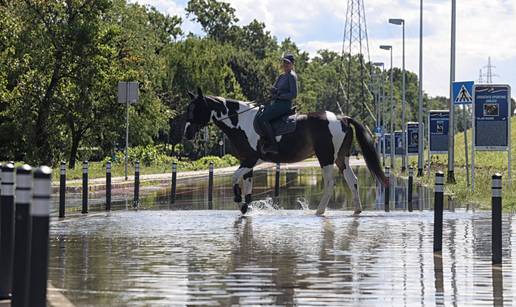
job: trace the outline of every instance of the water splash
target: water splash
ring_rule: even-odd
[[[271,197],[267,197],[266,199],[253,201],[249,207],[253,210],[262,210],[264,211],[269,210],[267,211],[276,210],[280,210],[284,209],[279,205],[279,203],[272,198]]]
[[[308,211],[309,209],[309,202],[306,198],[302,197],[298,197],[296,200],[296,201],[300,206],[302,211]]]

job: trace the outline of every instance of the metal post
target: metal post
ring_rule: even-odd
[[[128,178],[128,148],[129,140],[128,142],[129,136],[129,102],[127,98],[127,94],[125,95],[126,113],[126,129],[125,148],[125,154],[124,158],[125,166],[125,179],[127,182]],[[128,93],[129,89],[129,84],[130,83],[126,82],[126,93]]]
[[[274,196],[277,197],[279,197],[280,191],[280,163],[278,163],[276,164],[275,175],[275,192]]]
[[[29,288],[31,233],[32,229],[31,225],[30,206],[32,195],[32,168],[27,164],[17,168],[16,173],[15,206],[15,240],[13,277],[12,298],[12,306],[27,306],[29,298],[28,286]]]
[[[434,237],[433,252],[442,252],[442,243],[443,221],[443,212],[444,190],[444,172],[440,171],[436,173],[435,181],[434,204]]]
[[[384,187],[384,208],[385,212],[389,212],[390,210],[390,190],[391,182],[390,169],[391,168],[387,167],[385,169],[385,175],[389,180],[389,185]]]
[[[214,167],[213,162],[210,162],[209,167],[209,173],[208,192],[208,201],[211,203],[213,200],[213,185]]]
[[[135,179],[134,186],[134,193],[133,208],[138,208],[138,207],[140,203],[139,197],[140,181],[140,163],[141,162],[137,161],[135,163],[135,176],[134,181]]]
[[[413,211],[413,202],[412,204],[413,196],[413,169],[411,166],[409,169],[408,183],[407,196],[408,207],[408,211],[411,212]]]
[[[493,265],[502,263],[502,175],[498,173],[492,176],[492,261]]]
[[[391,168],[394,172],[395,166],[395,107],[393,87],[393,49],[391,46],[390,51],[390,91],[391,113],[391,124],[390,122],[391,128]]]
[[[172,165],[172,178],[171,197],[171,203],[174,204],[176,199],[177,180],[177,164],[174,162]]]
[[[14,166],[11,162],[2,166],[2,177],[0,197],[0,263],[0,299],[5,299],[10,298],[12,282],[13,256],[14,252],[15,213],[14,204]]]
[[[82,180],[82,214],[84,214],[88,213],[88,161],[84,161],[82,171],[83,171]]]
[[[49,220],[51,188],[51,168],[44,166],[34,171],[33,198],[30,211],[32,219],[32,236],[30,262],[30,280],[29,291],[30,295],[29,302],[29,306],[46,306],[46,300],[48,265],[49,225]]]
[[[408,164],[407,159],[408,161],[406,146],[406,116],[406,80],[405,57],[405,21],[403,21],[403,25],[402,52],[402,144],[404,152],[402,159],[402,172],[406,171]]]
[[[464,135],[464,146],[465,154],[466,172],[467,186],[469,189],[470,183],[469,160],[468,147],[467,128],[468,124],[467,115],[467,109],[466,111],[467,105],[463,103],[463,115]]]
[[[106,166],[106,208],[105,206],[106,211],[110,211],[111,210],[112,194],[112,184],[111,161],[107,161]]]
[[[420,22],[419,45],[419,78],[418,99],[419,103],[418,114],[419,129],[418,156],[418,171],[417,176],[421,178],[424,174],[424,140],[423,117],[423,0],[420,0]]]
[[[66,163],[63,161],[60,166],[60,180],[59,201],[59,218],[64,218],[65,216],[65,209],[66,189]]]
[[[452,10],[451,33],[451,55],[450,78],[450,91],[449,108],[450,112],[449,121],[449,135],[448,166],[447,183],[455,183],[454,168],[454,141],[455,131],[454,108],[455,110],[454,104],[452,100],[453,92],[453,83],[455,80],[455,67],[456,35],[456,0],[452,0]]]

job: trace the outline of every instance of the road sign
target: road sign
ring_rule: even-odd
[[[466,104],[470,104],[473,103],[473,93],[474,81],[464,81],[462,82],[453,82],[453,103],[456,105]]]
[[[507,85],[476,85],[474,92],[473,121],[475,131],[474,136],[475,150],[492,151],[504,151],[508,150],[509,143],[510,119],[510,87]]]
[[[127,104],[125,103],[133,104],[138,102],[139,98],[139,86],[138,82],[133,81],[129,82],[125,82],[121,81],[118,84],[118,103],[120,103]]]
[[[409,122],[406,129],[407,133],[407,153],[409,156],[414,155],[418,155],[419,137],[419,124],[416,122]]]
[[[404,154],[403,139],[403,135],[402,131],[396,131],[395,134],[395,141],[394,139],[395,145],[395,155],[398,156],[403,156]]]
[[[430,154],[445,154],[448,152],[449,124],[449,110],[433,110],[429,112],[429,134],[430,150]]]
[[[382,127],[375,127],[374,130],[374,132],[377,137],[381,137],[382,133]]]
[[[473,192],[475,187],[475,151],[508,151],[508,181],[510,186],[512,184],[511,159],[511,138],[510,134],[511,130],[511,89],[509,85],[503,85],[487,84],[485,85],[478,85],[474,86],[473,107],[473,143],[471,172],[472,176],[472,186]]]

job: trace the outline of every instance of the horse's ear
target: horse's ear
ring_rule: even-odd
[[[193,101],[195,98],[195,94],[190,91],[187,92],[189,96]]]
[[[198,92],[198,97],[200,98],[204,98],[203,92],[202,91],[200,87],[199,86],[197,90]]]

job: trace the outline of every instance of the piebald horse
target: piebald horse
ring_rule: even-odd
[[[318,112],[301,115],[297,115],[297,123],[295,131],[289,134],[276,137],[279,145],[279,153],[275,155],[263,155],[260,149],[264,140],[256,132],[253,126],[253,122],[258,110],[256,106],[251,103],[210,96],[204,96],[200,88],[197,95],[188,92],[192,100],[188,106],[184,134],[187,139],[193,139],[199,130],[208,125],[211,120],[226,134],[235,149],[235,153],[240,162],[240,166],[232,178],[234,200],[240,207],[241,212],[245,214],[251,201],[253,168],[262,162],[293,163],[307,159],[315,154],[322,169],[324,184],[324,191],[316,212],[317,216],[324,214],[327,205],[333,193],[334,185],[333,167],[335,163],[352,192],[355,214],[360,214],[362,209],[357,178],[349,164],[349,160],[353,139],[353,127],[367,166],[371,172],[384,186],[388,186],[388,181],[382,169],[370,135],[362,125],[350,117],[338,116],[331,112]],[[242,191],[245,196],[242,203]]]

